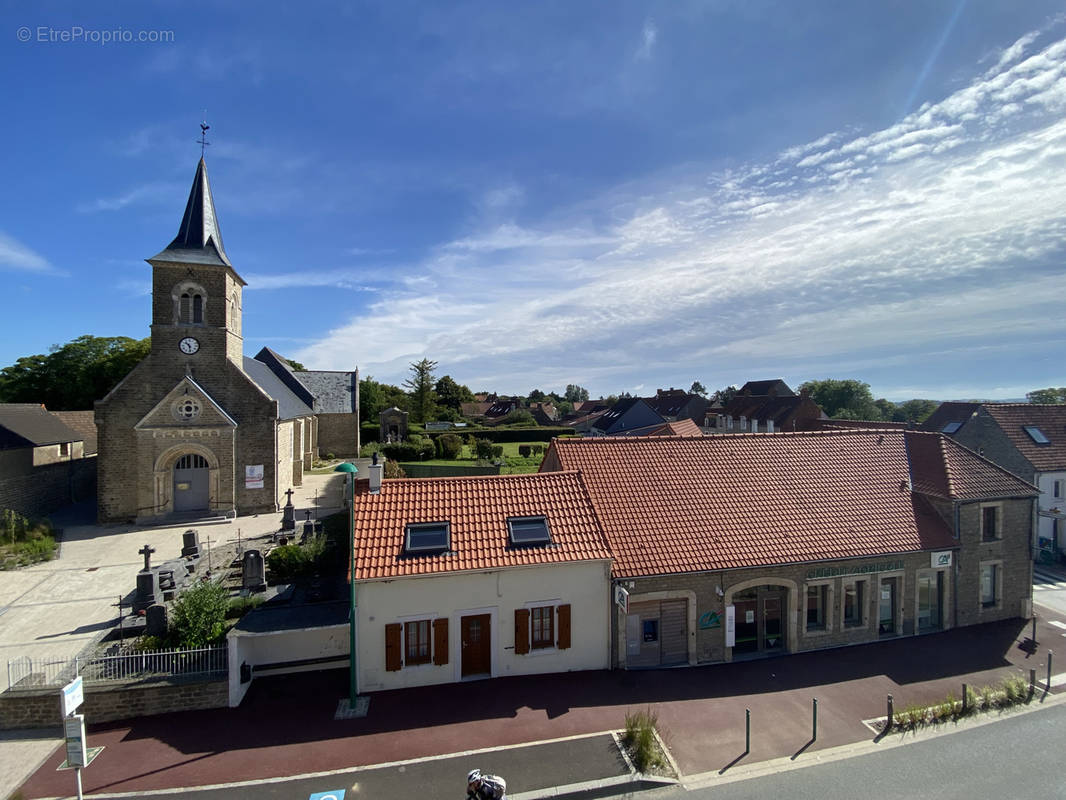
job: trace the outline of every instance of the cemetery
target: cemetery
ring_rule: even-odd
[[[260,532],[246,536],[239,525],[191,527],[182,534],[180,552],[164,552],[146,543],[135,552],[138,564],[129,574],[129,592],[114,601],[115,619],[74,661],[50,662],[26,658],[8,663],[8,689],[0,695],[0,729],[55,725],[59,720],[55,699],[57,688],[80,674],[86,683],[86,713],[96,723],[142,715],[235,705],[233,683],[246,689],[254,671],[267,674],[326,667],[347,657],[347,638],[326,633],[327,647],[310,645],[316,656],[289,663],[292,639],[315,639],[308,629],[347,625],[349,607],[347,587],[347,518],[342,512],[319,518],[317,508],[295,509],[290,494],[277,526],[257,525]]]

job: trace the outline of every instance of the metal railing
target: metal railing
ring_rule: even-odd
[[[88,657],[78,657],[72,660],[47,660],[24,657],[8,661],[8,688],[18,686],[29,688],[64,685],[78,675],[87,683],[154,677],[162,678],[219,675],[226,674],[228,667],[227,648],[224,644],[200,648],[180,650],[154,650],[122,652]]]

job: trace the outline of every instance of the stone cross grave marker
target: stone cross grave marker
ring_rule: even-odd
[[[151,556],[155,552],[155,549],[150,547],[147,543],[137,552],[144,556],[144,570],[146,572],[151,570],[150,562]]]

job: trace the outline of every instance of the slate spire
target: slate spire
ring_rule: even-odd
[[[225,252],[211,193],[205,162],[201,156],[178,233],[165,250],[150,260],[232,266]]]

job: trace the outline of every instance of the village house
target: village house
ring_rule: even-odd
[[[607,668],[610,662],[608,603],[610,584],[610,553],[586,488],[577,472],[557,472],[550,474],[385,480],[376,495],[364,490],[362,481],[354,505],[355,580],[357,595],[357,657],[361,692],[454,682],[464,679]]]
[[[0,508],[8,508],[30,517],[45,516],[62,507],[92,496],[96,471],[95,458],[86,458],[86,437],[91,439],[91,450],[95,449],[95,432],[82,433],[40,404],[0,404]],[[84,429],[84,412],[66,412],[73,423]]]
[[[943,433],[1037,486],[1040,492],[1032,541],[1034,557],[1053,562],[1066,560],[1066,405],[1015,403],[977,403],[945,402],[922,424],[922,429]]]
[[[922,634],[960,626],[1030,615],[1031,571],[1028,547],[1035,487],[943,436],[910,431],[850,431],[676,438],[637,437],[554,439],[541,472],[578,471],[588,489],[613,556],[612,666],[627,668],[719,662],[777,652],[797,652]]]

